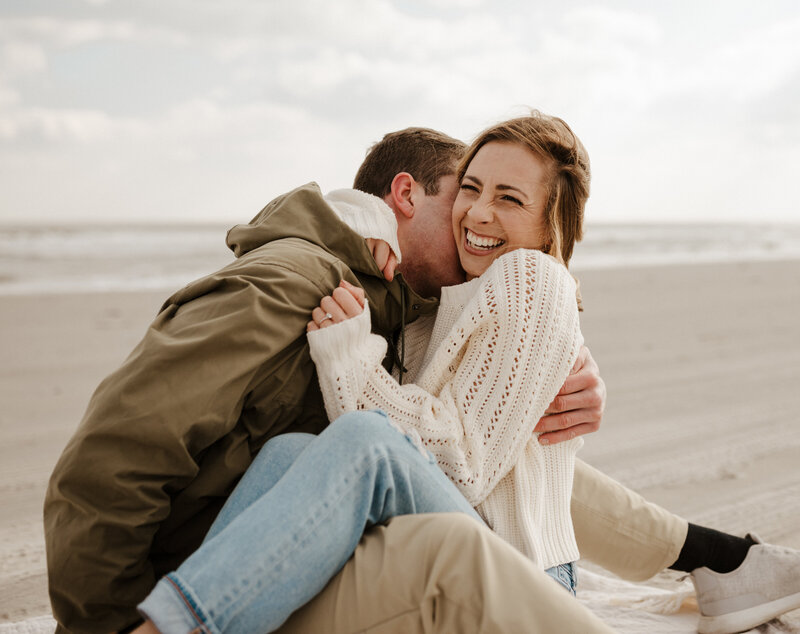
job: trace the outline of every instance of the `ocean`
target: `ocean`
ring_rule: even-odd
[[[0,226],[0,295],[155,290],[172,291],[223,266],[234,257],[224,244],[227,227],[212,225],[109,225],[105,226]],[[584,240],[577,245],[571,266],[573,270],[643,266],[664,266],[681,263],[732,262],[738,261],[800,259],[800,225],[591,224],[587,226]]]

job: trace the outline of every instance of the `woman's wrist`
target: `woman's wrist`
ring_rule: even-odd
[[[370,336],[371,322],[368,304],[362,313],[349,319],[307,333],[312,358],[318,365],[323,364],[341,362],[351,359],[363,359],[363,352]]]

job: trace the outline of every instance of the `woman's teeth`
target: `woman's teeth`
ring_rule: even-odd
[[[469,229],[466,229],[466,238],[467,244],[474,248],[489,250],[505,244],[504,240],[497,238],[486,237],[477,235]]]

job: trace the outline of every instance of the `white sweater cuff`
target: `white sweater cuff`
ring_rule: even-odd
[[[341,189],[332,191],[323,197],[338,217],[354,231],[363,237],[383,240],[389,244],[399,263],[402,257],[397,236],[397,222],[393,212],[384,201],[377,197],[358,190],[350,189]]]
[[[357,316],[336,324],[307,333],[312,359],[318,367],[334,365],[352,359],[363,359],[368,348],[371,325],[371,321],[368,303],[365,303],[364,311]]]

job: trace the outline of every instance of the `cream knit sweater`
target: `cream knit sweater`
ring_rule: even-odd
[[[480,278],[443,290],[441,306],[435,319],[409,326],[409,350],[413,352],[431,331],[430,341],[421,363],[418,354],[409,361],[416,384],[399,385],[380,365],[386,351],[386,340],[371,334],[368,308],[358,317],[309,334],[311,354],[316,364],[327,410],[331,421],[349,410],[381,408],[395,424],[418,438],[493,530],[544,568],[579,558],[569,511],[575,453],[582,444],[581,438],[551,446],[542,446],[535,440],[534,427],[568,375],[582,343],[575,297],[575,283],[563,266],[539,251],[517,250],[498,258]]]

